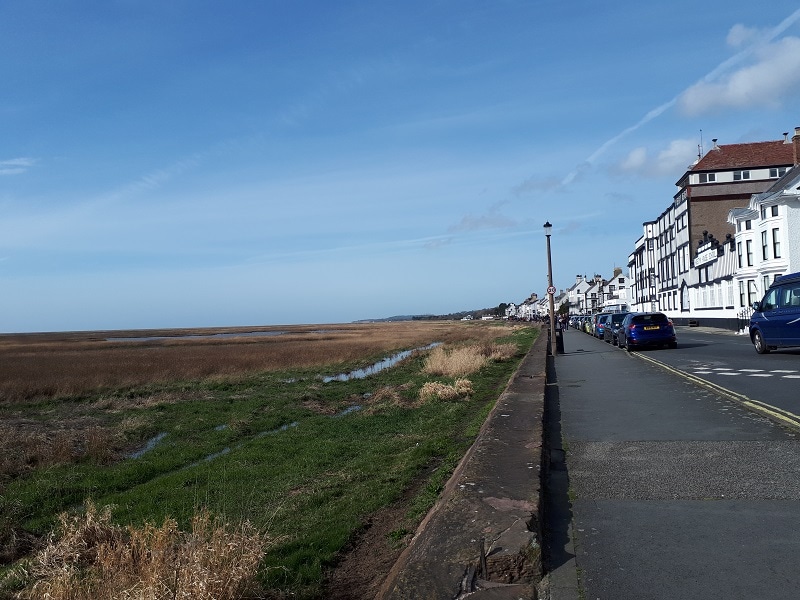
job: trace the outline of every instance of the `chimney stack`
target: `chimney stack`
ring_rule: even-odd
[[[792,139],[793,149],[793,162],[794,166],[800,165],[800,127],[795,127],[795,134]]]

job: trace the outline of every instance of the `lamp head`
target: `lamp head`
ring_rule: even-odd
[[[552,231],[552,225],[548,220],[544,225],[545,234],[546,236],[550,236]]]

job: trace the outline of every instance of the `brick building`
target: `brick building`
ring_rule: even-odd
[[[749,206],[752,197],[767,190],[796,164],[800,153],[800,127],[792,138],[786,132],[782,140],[722,145],[713,140],[713,147],[690,167],[676,183],[679,189],[672,202],[657,219],[643,223],[644,234],[636,243],[636,249],[629,258],[632,310],[663,310],[681,325],[697,319],[697,310],[734,309],[729,305],[734,273],[720,267],[732,261],[723,259],[713,269],[708,261],[712,253],[722,259],[732,247],[732,239],[736,235],[735,226],[729,219],[731,210]],[[701,287],[703,292],[713,288],[720,292],[701,297]],[[713,301],[697,302],[700,297],[720,299]]]

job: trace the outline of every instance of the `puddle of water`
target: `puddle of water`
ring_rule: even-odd
[[[338,413],[333,416],[336,417],[341,417],[354,412],[361,410],[362,407],[359,405],[355,405],[349,407]]]
[[[221,456],[228,454],[232,449],[236,450],[242,447],[246,442],[242,442],[233,447],[234,448],[228,447],[224,448],[218,452],[206,456],[203,460],[192,463],[184,468],[189,468],[197,466],[204,462],[210,462]],[[298,426],[300,424],[296,421],[282,426],[273,430],[264,431],[257,434],[251,439],[256,439],[281,432],[286,431],[290,428]]]
[[[167,436],[167,432],[161,432],[146,442],[144,447],[130,454],[128,458],[134,459],[138,459],[148,452],[154,449],[157,444]]]
[[[334,381],[348,381],[354,379],[362,379],[396,365],[401,361],[410,356],[413,352],[433,349],[441,344],[439,341],[426,346],[410,350],[402,351],[394,355],[384,359],[368,367],[337,375],[323,377],[323,382],[328,383]]]
[[[205,462],[209,462],[217,458],[230,452],[231,448],[228,447],[224,448],[221,451],[214,453],[213,453],[207,456],[203,459]]]
[[[263,437],[281,432],[286,431],[290,428],[299,426],[299,422],[296,421],[291,423],[284,425],[276,429],[261,432],[257,434],[254,438],[255,439]]]

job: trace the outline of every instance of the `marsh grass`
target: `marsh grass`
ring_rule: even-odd
[[[483,324],[411,324],[406,327],[380,324],[348,328],[341,334],[298,333],[307,351],[318,358],[281,368],[290,358],[276,358],[282,336],[241,345],[266,345],[275,356],[258,369],[242,364],[238,344],[213,344],[218,370],[193,379],[186,370],[155,370],[153,380],[113,387],[114,369],[101,373],[102,361],[90,385],[70,396],[10,393],[0,404],[4,449],[17,458],[3,459],[0,475],[0,506],[14,507],[5,521],[0,520],[0,554],[7,563],[31,560],[31,552],[59,527],[58,514],[71,515],[90,498],[98,506],[114,506],[113,521],[130,535],[150,523],[173,523],[177,531],[190,531],[198,510],[223,517],[226,523],[251,523],[257,532],[268,532],[272,541],[259,563],[258,582],[275,597],[323,598],[324,573],[372,513],[398,500],[421,476],[425,480],[410,506],[404,529],[412,531],[433,502],[539,329]],[[470,375],[470,392],[453,402],[420,397],[425,384],[456,385],[452,377],[426,371],[427,352],[416,352],[392,368],[362,379],[324,383],[321,378],[372,364],[399,350],[422,347],[440,341],[449,354],[458,347],[476,346],[484,358],[483,367]],[[208,343],[180,343],[184,366],[205,355]],[[0,593],[28,593],[31,583],[7,577]],[[76,338],[57,349],[45,343],[45,355],[67,355],[73,342],[79,347],[96,342]],[[47,361],[17,339],[17,356],[28,353],[31,363],[44,368]],[[122,361],[113,352],[128,353],[130,348],[116,345],[105,355],[112,366]],[[127,457],[157,435],[153,449],[134,459]],[[75,385],[80,367],[65,377],[74,383],[51,387],[60,390]],[[285,337],[288,356],[295,356],[297,339]],[[504,359],[492,347],[505,347]],[[324,351],[313,350],[316,337]]]
[[[44,398],[63,398],[94,394],[104,390],[185,380],[213,379],[230,380],[262,372],[312,368],[330,364],[335,360],[344,367],[398,348],[415,348],[434,342],[451,343],[479,339],[490,340],[497,332],[497,328],[437,321],[353,324],[324,326],[265,327],[226,329],[225,333],[241,333],[242,337],[216,339],[192,337],[223,332],[216,330],[158,330],[143,332],[96,332],[61,334],[0,335],[0,402],[33,401]],[[147,336],[168,338],[149,341],[107,342],[108,338],[142,338]],[[278,334],[270,337],[247,337],[250,332],[270,332]]]
[[[455,400],[459,398],[467,397],[473,392],[472,383],[467,379],[461,378],[456,380],[453,384],[447,384],[439,382],[428,382],[424,383],[420,391],[420,398],[423,402],[433,400]]]
[[[441,375],[449,377],[462,377],[478,371],[491,361],[502,361],[510,359],[518,352],[517,344],[507,343],[485,342],[477,345],[465,345],[449,348],[442,346],[438,346],[430,353],[425,362],[424,372],[435,375]]]
[[[190,531],[179,531],[176,521],[167,517],[160,526],[147,523],[140,527],[114,525],[111,521],[111,507],[98,509],[90,501],[80,515],[60,514],[58,530],[26,566],[18,568],[20,578],[30,578],[34,582],[19,594],[20,599],[85,600],[108,598],[139,600],[160,599],[233,600],[257,590],[256,579],[257,567],[270,542],[269,538],[245,521],[234,528],[220,518],[211,516],[207,510],[201,510],[193,516]]]

